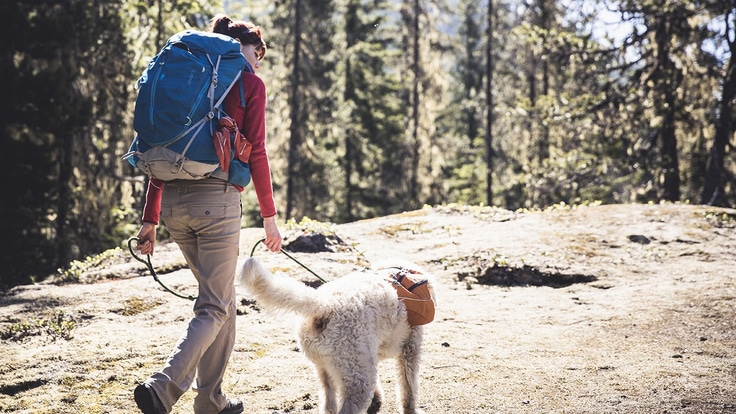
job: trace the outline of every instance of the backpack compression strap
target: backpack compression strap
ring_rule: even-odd
[[[183,163],[179,162],[183,160],[186,153],[196,137],[204,126],[206,122],[212,119],[216,116],[215,111],[220,109],[220,107],[225,98],[236,82],[241,78],[242,70],[237,73],[233,80],[217,101],[213,103],[218,79],[218,73],[221,56],[218,56],[217,63],[213,63],[209,55],[206,56],[213,67],[213,72],[208,95],[211,105],[211,110],[201,119],[179,135],[166,145],[167,146],[172,144],[180,139],[196,128],[196,130],[183,150],[178,157],[177,162],[179,169],[183,168]]]

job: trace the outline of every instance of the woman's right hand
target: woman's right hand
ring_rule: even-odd
[[[275,220],[275,216],[264,218],[264,229],[266,234],[266,238],[264,242],[267,248],[273,252],[281,252],[282,240],[283,240]]]
[[[141,254],[150,255],[154,253],[154,247],[156,239],[156,225],[152,224],[153,223],[144,222],[139,231],[137,235],[138,239],[137,249]]]

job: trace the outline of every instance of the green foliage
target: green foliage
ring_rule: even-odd
[[[68,340],[72,338],[72,332],[76,327],[76,323],[73,317],[58,309],[47,319],[32,318],[14,323],[4,329],[0,333],[0,338],[6,340],[21,341],[29,337],[34,336],[49,335],[53,340],[60,339],[64,339]]]
[[[736,228],[736,214],[730,214],[723,212],[717,212],[711,211],[704,214],[705,219],[714,226],[720,228],[727,228],[731,229]]]
[[[16,41],[3,41],[12,59],[3,60],[4,98],[14,103],[0,120],[0,130],[16,151],[3,156],[1,178],[6,181],[1,214],[9,218],[2,226],[3,234],[16,241],[7,247],[0,264],[9,271],[4,276],[4,281],[17,282],[34,274],[46,275],[61,262],[69,260],[77,254],[100,248],[100,236],[108,227],[105,214],[107,203],[117,199],[113,168],[117,138],[114,131],[123,130],[121,117],[107,118],[108,112],[119,113],[124,94],[119,87],[125,73],[125,50],[115,29],[118,22],[117,3],[102,3],[96,8],[84,0],[68,0],[62,8],[57,2],[4,2],[2,11],[5,16],[15,16],[13,25],[8,30]],[[107,139],[96,141],[98,135]]]
[[[118,257],[123,250],[119,247],[116,248],[107,250],[99,254],[87,257],[83,260],[74,260],[68,264],[67,268],[58,268],[55,280],[54,278],[54,283],[58,284],[69,283],[75,283],[79,282],[82,274],[92,269],[99,268],[107,261],[111,258]]]
[[[113,226],[110,236],[110,241],[119,243],[120,240],[127,240],[131,235],[135,235],[140,227],[140,212],[135,210],[129,206],[116,206],[111,209],[110,216]],[[156,236],[160,236],[159,231]]]
[[[285,229],[306,233],[322,234],[328,236],[335,235],[334,228],[334,223],[322,222],[315,220],[305,216],[298,221],[293,218],[290,219],[285,222]]]
[[[219,1],[178,0],[174,2],[161,0],[124,0],[121,10],[125,17],[122,29],[129,44],[128,48],[132,53],[133,76],[138,77],[148,64],[150,60],[163,46],[168,38],[179,31],[191,29],[205,30],[209,23],[209,19],[221,10]]]
[[[119,159],[129,144],[131,135],[132,86],[150,57],[161,45],[156,41],[184,28],[204,27],[215,8],[210,2],[192,1],[169,2],[152,0],[148,2],[103,0],[94,4],[86,0],[43,1],[33,2],[2,2],[0,13],[12,20],[2,33],[3,51],[0,55],[0,73],[3,77],[0,94],[13,105],[0,114],[0,131],[6,148],[0,155],[0,176],[4,193],[0,209],[0,232],[13,241],[0,258],[0,265],[4,269],[0,289],[44,278],[60,265],[117,245],[136,229],[129,224],[135,220],[139,204],[131,203],[131,196],[140,197],[140,181],[125,178],[133,169]],[[66,275],[73,279],[73,271]]]

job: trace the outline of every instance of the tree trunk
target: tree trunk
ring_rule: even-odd
[[[345,218],[349,221],[353,221],[353,198],[352,171],[354,159],[353,150],[354,128],[347,124],[345,135],[345,154],[344,158],[345,178]],[[350,58],[349,55],[346,59],[346,83],[345,100],[348,101],[353,99],[353,86],[350,80],[351,72]],[[352,45],[348,42],[347,49],[349,50]]]
[[[668,90],[665,99],[668,106],[664,115],[664,120],[660,133],[662,178],[663,198],[668,201],[679,201],[680,197],[680,185],[679,166],[677,146],[677,141],[675,131],[675,118],[676,104],[674,95],[674,91]]]
[[[164,42],[164,35],[163,12],[163,0],[157,0],[158,7],[157,14],[157,20],[156,43],[156,49],[157,51],[162,49]]]
[[[486,109],[485,142],[486,174],[486,204],[490,206],[493,202],[492,182],[493,162],[493,153],[492,149],[493,137],[494,105],[492,88],[493,74],[493,57],[492,53],[493,35],[493,15],[494,11],[493,4],[493,0],[488,0],[487,30],[485,54],[486,54],[486,82],[485,87]]]
[[[294,200],[295,178],[298,173],[297,162],[299,150],[302,140],[301,138],[299,112],[301,106],[299,97],[300,89],[300,70],[301,26],[301,0],[295,0],[294,13],[293,56],[292,60],[293,64],[291,84],[290,121],[290,133],[287,163],[287,175],[286,206],[285,219],[291,218],[294,206]]]
[[[669,201],[680,201],[680,182],[675,120],[675,116],[677,109],[676,90],[680,82],[681,76],[670,57],[671,24],[670,20],[674,16],[666,15],[656,19],[655,36],[657,48],[657,59],[654,69],[654,78],[658,79],[658,84],[655,88],[655,92],[662,101],[657,107],[658,114],[663,120],[658,132],[660,148],[660,163],[661,167],[660,180],[662,191],[662,199]]]
[[[74,237],[70,234],[68,224],[70,218],[72,207],[75,203],[71,188],[73,187],[72,178],[72,171],[74,163],[71,144],[71,137],[68,136],[69,132],[62,132],[57,135],[58,142],[56,149],[56,154],[58,158],[57,196],[56,217],[55,229],[56,231],[57,263],[69,263],[72,258],[71,247],[74,243]]]
[[[549,69],[547,56],[548,54],[548,36],[551,26],[551,18],[549,0],[540,0],[539,4],[540,12],[540,25],[544,32],[542,43],[542,55],[540,59],[542,75],[541,96],[547,97],[549,93]],[[541,129],[538,144],[538,160],[540,164],[549,158],[550,150],[550,135],[548,123],[546,120],[546,114],[542,112],[539,108],[535,108],[535,112]]]
[[[729,47],[731,54],[723,82],[723,86],[719,108],[719,116],[715,121],[715,135],[710,154],[706,166],[704,187],[701,198],[703,204],[719,206],[727,206],[723,181],[724,175],[724,159],[728,142],[734,131],[733,120],[733,112],[731,103],[736,96],[736,61],[733,56],[736,52],[736,39],[728,38]]]
[[[410,176],[410,184],[409,189],[410,203],[417,203],[419,196],[419,190],[418,175],[420,151],[419,124],[419,103],[420,67],[419,29],[420,7],[419,0],[413,0],[412,7],[412,27],[411,31],[412,45],[412,56],[411,69],[413,76],[411,106],[411,117],[410,121],[411,129],[412,158]]]

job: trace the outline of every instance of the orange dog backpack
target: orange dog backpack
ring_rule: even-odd
[[[433,321],[435,312],[435,306],[427,279],[420,279],[421,273],[414,270],[403,268],[397,268],[396,271],[391,273],[389,281],[396,290],[399,298],[406,307],[409,325],[415,326],[427,324]]]

